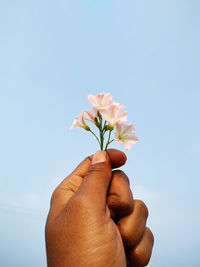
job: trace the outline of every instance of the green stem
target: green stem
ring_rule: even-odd
[[[97,140],[101,148],[101,144],[99,140],[99,139],[94,132],[90,129],[89,131],[92,133]]]
[[[114,139],[112,139],[107,145],[105,151],[107,149],[108,145],[114,141]]]
[[[110,129],[109,134],[108,140],[106,145],[105,149],[106,151],[108,146],[113,140],[114,142],[114,138],[111,142],[110,140],[112,129],[111,131]]]
[[[102,126],[102,117],[100,117],[100,130],[99,128],[100,132],[100,135],[101,145],[100,146],[102,151],[103,149],[104,136]]]

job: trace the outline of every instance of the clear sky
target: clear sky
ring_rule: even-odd
[[[6,1],[0,0],[0,152],[0,267],[45,267],[44,227],[51,194],[56,185],[85,157],[96,151],[98,147],[95,139],[83,130],[67,131],[75,116],[82,109],[88,109],[87,95],[102,92],[111,92],[115,100],[125,105],[129,113],[129,122],[133,122],[140,140],[127,154],[128,160],[123,169],[130,178],[134,196],[145,201],[149,209],[148,225],[155,234],[155,244],[150,267],[200,267],[200,214],[199,210],[200,184],[199,158],[200,148],[199,104],[200,100],[199,62],[200,58],[200,2],[196,0],[81,0],[61,0],[57,1],[37,0],[10,0]],[[121,149],[121,145],[112,145]]]

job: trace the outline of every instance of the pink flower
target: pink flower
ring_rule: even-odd
[[[114,103],[114,104],[106,109],[100,109],[100,114],[102,115],[103,119],[107,121],[109,124],[113,126],[118,123],[122,122],[127,121],[127,116],[128,112],[123,110],[122,109],[122,105],[117,103]]]
[[[115,102],[112,104],[115,105],[119,107],[121,109],[125,108],[125,106],[119,103]]]
[[[74,120],[73,124],[70,128],[70,130],[74,129],[75,128],[85,128],[83,129],[88,130],[90,129],[86,124],[84,120],[84,117],[85,111],[81,111],[78,115]]]
[[[127,124],[121,123],[116,125],[116,131],[114,139],[115,142],[123,143],[122,144],[124,148],[124,149],[129,150],[133,144],[134,145],[138,140],[138,136],[137,138],[133,124]]]
[[[83,116],[85,121],[86,120],[93,122],[94,123],[95,123],[95,119],[98,115],[97,114],[97,110],[98,109],[94,108],[90,110],[86,110]]]
[[[113,102],[112,95],[109,93],[100,93],[95,96],[93,95],[88,95],[88,100],[90,104],[94,106],[97,110],[101,109],[105,109],[111,106],[112,104],[113,106],[114,100]]]

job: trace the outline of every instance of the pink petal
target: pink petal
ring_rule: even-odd
[[[83,118],[84,114],[85,111],[81,111],[75,118],[73,123],[71,127],[70,126],[70,130],[71,130],[75,128],[84,128],[86,124],[85,123],[85,122]]]
[[[88,95],[88,100],[89,102],[92,106],[97,107],[98,104],[95,96],[93,95]]]
[[[138,138],[135,132],[133,124],[129,124],[120,123],[116,124],[116,131],[114,139],[114,141],[122,143],[123,147],[127,150],[129,150],[132,146],[133,145],[138,141]],[[121,138],[118,137],[121,136]]]
[[[102,116],[109,124],[114,125],[117,123],[122,122],[127,120],[127,116],[128,112],[123,110],[118,106],[114,105],[112,105],[112,106],[106,109],[100,109],[100,112]]]
[[[121,109],[124,109],[125,107],[125,106],[119,103],[115,102],[113,104],[117,106]]]
[[[97,117],[97,109],[96,108],[92,108],[94,109],[88,110],[85,111],[83,116],[84,120],[88,120],[89,121],[94,122],[96,117]]]
[[[110,93],[104,94],[106,93],[101,93],[99,94],[95,95],[97,96],[92,95],[88,95],[88,100],[90,104],[94,106],[94,107],[98,109],[101,108],[107,108],[113,104],[112,95]]]
[[[131,141],[128,142],[129,141],[125,142],[124,141],[123,146],[125,150],[130,150],[131,146],[132,148],[133,143],[129,142]]]

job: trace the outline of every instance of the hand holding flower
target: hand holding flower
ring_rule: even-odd
[[[71,174],[61,182],[52,195],[51,205],[46,224],[46,246],[48,267],[107,267],[146,266],[150,258],[154,240],[153,235],[148,227],[146,227],[146,222],[148,215],[148,211],[146,205],[141,200],[133,200],[133,195],[129,185],[129,180],[126,174],[119,170],[112,171],[112,168],[117,168],[126,163],[126,155],[122,152],[114,149],[110,149],[106,151],[99,151],[83,160]]]

